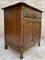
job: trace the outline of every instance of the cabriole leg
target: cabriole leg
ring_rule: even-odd
[[[40,46],[40,42],[38,42],[38,46]]]
[[[20,53],[20,59],[23,59],[23,55],[24,54]]]
[[[9,46],[5,45],[5,49],[8,49],[8,47]]]

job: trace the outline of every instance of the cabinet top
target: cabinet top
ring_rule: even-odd
[[[13,5],[2,8],[2,9],[6,10],[5,9],[13,8],[19,6],[26,6],[33,9],[38,11],[42,13],[43,11],[40,10],[27,4],[28,3],[20,2],[18,3],[17,3]]]

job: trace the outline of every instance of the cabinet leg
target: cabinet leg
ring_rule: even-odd
[[[23,59],[23,54],[21,52],[20,57],[20,59]]]
[[[5,49],[8,49],[8,47],[9,46],[5,45]]]
[[[38,42],[38,46],[40,46],[40,42]]]

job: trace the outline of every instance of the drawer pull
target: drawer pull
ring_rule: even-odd
[[[27,24],[29,25],[33,24],[31,23]]]

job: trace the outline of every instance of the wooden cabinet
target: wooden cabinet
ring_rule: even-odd
[[[39,10],[26,4],[27,3],[20,2],[22,3],[18,3],[14,5],[3,8],[4,10],[4,25],[5,39],[5,49],[9,48],[7,47],[9,46],[15,49],[20,52],[20,58],[23,58],[23,52],[30,47],[34,46],[37,42],[39,46],[40,45],[41,31],[41,19],[42,11]]]

